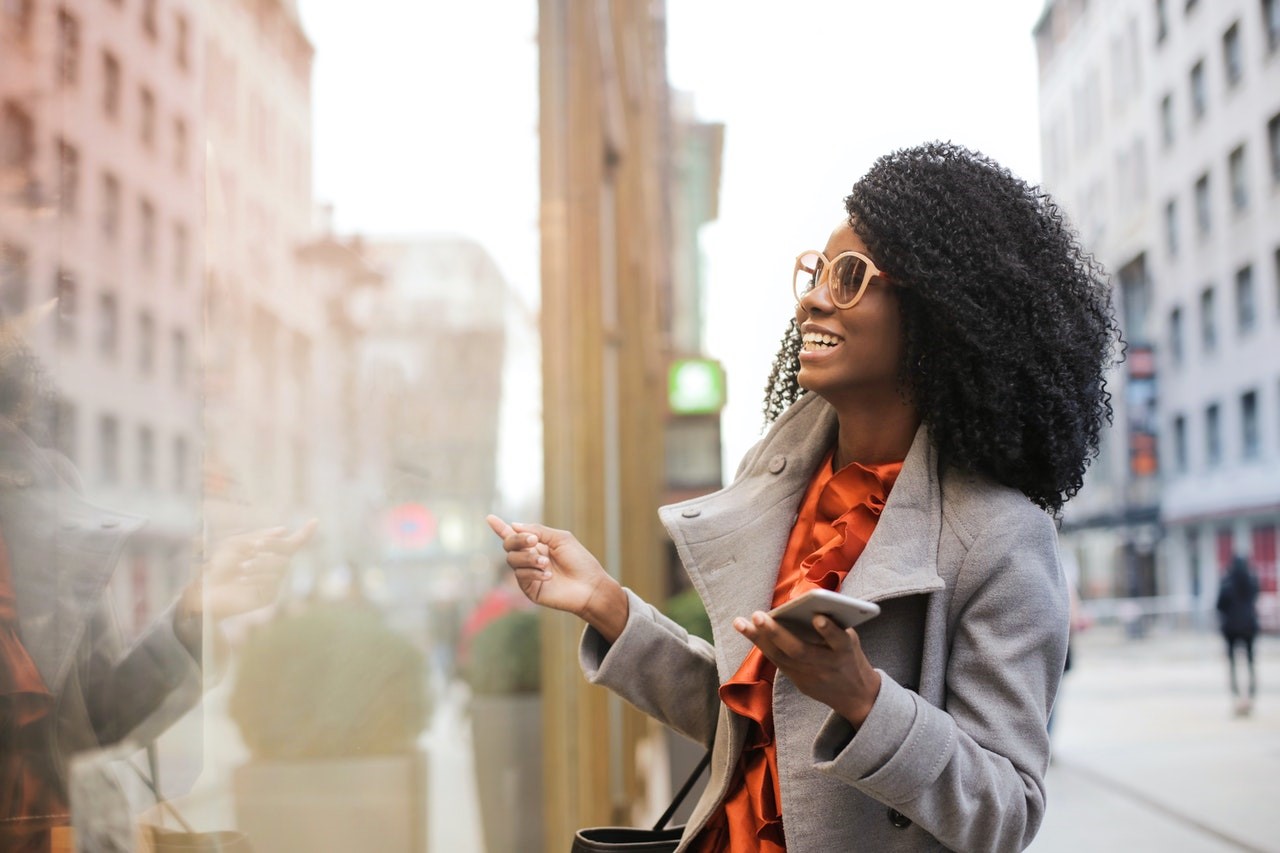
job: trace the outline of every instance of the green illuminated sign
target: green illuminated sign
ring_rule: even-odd
[[[670,411],[675,414],[712,414],[722,410],[726,400],[726,384],[724,371],[719,362],[708,359],[680,359],[671,364],[668,375],[668,400]]]

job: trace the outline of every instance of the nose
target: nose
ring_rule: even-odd
[[[817,284],[799,299],[796,310],[797,318],[802,318],[810,314],[833,314],[836,310],[836,305],[832,302],[829,286],[829,270],[824,269]]]

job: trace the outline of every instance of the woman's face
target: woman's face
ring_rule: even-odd
[[[870,282],[859,301],[847,309],[837,308],[831,298],[825,277],[797,303],[796,316],[802,338],[798,382],[802,388],[816,393],[837,407],[843,402],[868,404],[885,394],[898,398],[898,369],[903,347],[898,298],[894,288],[878,276]],[[832,231],[823,253],[829,260],[846,251],[856,251],[876,261],[848,221],[843,221]]]

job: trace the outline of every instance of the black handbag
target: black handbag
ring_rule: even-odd
[[[683,825],[670,827],[666,825],[710,762],[711,755],[708,751],[676,794],[672,802],[651,829],[624,827],[597,827],[580,829],[575,834],[570,853],[671,853],[676,850],[684,829]]]

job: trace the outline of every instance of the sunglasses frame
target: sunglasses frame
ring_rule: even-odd
[[[793,294],[798,304],[802,302],[804,296],[822,286],[821,278],[807,293],[800,293],[797,288],[798,273],[802,270],[810,272],[809,268],[802,265],[802,261],[806,256],[815,255],[822,259],[829,293],[833,303],[838,309],[848,309],[857,304],[864,295],[871,280],[879,277],[889,282],[889,278],[867,255],[854,251],[845,251],[828,260],[823,252],[816,250],[805,250],[796,256],[792,274]],[[847,256],[852,256],[862,261],[865,265],[863,278],[853,298],[844,304],[840,302],[829,287],[830,271],[835,263]]]

